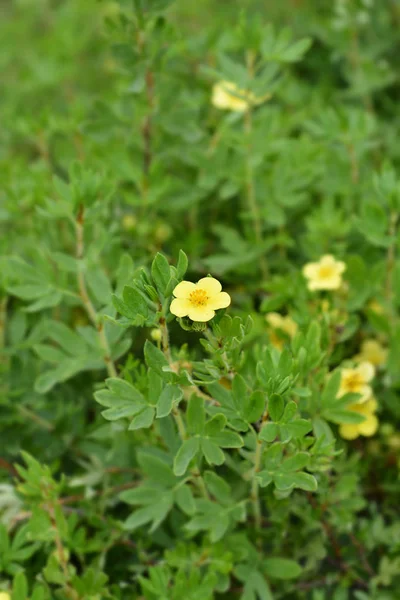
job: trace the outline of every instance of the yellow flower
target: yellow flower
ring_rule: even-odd
[[[231,301],[229,294],[221,291],[222,287],[219,281],[211,277],[206,277],[199,280],[197,284],[187,281],[183,281],[177,285],[173,291],[175,297],[172,302],[170,308],[171,313],[178,317],[183,317],[188,316],[192,321],[201,322],[206,322],[212,319],[215,315],[215,310],[225,308],[229,306]]]
[[[244,112],[252,105],[257,105],[269,99],[271,95],[267,94],[262,97],[257,97],[250,91],[240,89],[235,83],[227,81],[221,81],[214,84],[212,92],[212,104],[216,107],[223,110],[229,110],[239,112]]]
[[[372,300],[368,303],[367,308],[378,314],[383,314],[385,313],[385,309],[384,308],[377,300]]]
[[[348,393],[355,393],[360,394],[359,404],[366,402],[372,395],[372,389],[369,383],[373,378],[375,374],[375,368],[370,362],[363,362],[354,368],[342,368],[340,385],[337,397],[339,398]]]
[[[273,346],[280,350],[283,348],[285,340],[284,336],[280,335],[279,332],[283,332],[285,334],[290,338],[294,337],[297,331],[298,326],[296,322],[289,316],[283,316],[278,313],[274,312],[270,312],[265,317],[267,322],[270,326],[272,330],[269,334],[270,340]]]
[[[342,274],[345,270],[346,266],[344,262],[338,261],[331,255],[324,255],[318,262],[306,264],[303,268],[303,274],[308,281],[308,289],[312,291],[321,290],[335,290],[341,287],[342,283]]]
[[[366,339],[361,345],[361,350],[359,355],[356,356],[357,360],[367,361],[372,364],[378,367],[385,363],[387,358],[388,350],[381,345],[379,341],[372,339]]]
[[[11,597],[9,593],[5,592],[0,592],[0,600],[11,600]]]
[[[339,428],[339,433],[344,439],[351,440],[355,439],[360,435],[367,437],[373,436],[377,431],[379,423],[375,413],[378,406],[377,402],[374,397],[369,399],[369,400],[363,403],[357,403],[346,407],[350,410],[363,416],[364,420],[360,423],[353,424],[345,423],[341,424]]]

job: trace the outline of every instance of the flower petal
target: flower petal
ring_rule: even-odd
[[[358,428],[361,435],[369,437],[374,435],[378,428],[379,423],[377,418],[374,414],[366,415],[366,419],[362,423],[358,424]]]
[[[191,292],[193,292],[196,288],[196,284],[186,281],[182,281],[175,287],[173,291],[173,295],[177,298],[187,298]]]
[[[191,305],[188,315],[191,320],[198,322],[206,322],[212,319],[215,315],[215,311],[207,306],[193,307],[195,306]]]
[[[308,263],[303,267],[302,271],[303,275],[308,279],[312,279],[316,277],[317,277],[319,270],[319,263]]]
[[[365,382],[368,382],[372,380],[375,374],[375,369],[373,365],[369,362],[365,361],[366,362],[362,362],[357,368],[357,372],[358,371]]]
[[[216,279],[212,277],[207,277],[200,279],[197,283],[197,287],[205,291],[209,297],[214,296],[220,292],[221,292],[222,286],[220,282]]]
[[[215,310],[225,308],[229,306],[231,302],[231,298],[228,293],[224,292],[221,292],[211,297],[207,303],[207,307],[212,309]]]
[[[356,439],[359,435],[359,429],[357,424],[342,424],[339,428],[339,432],[342,438],[349,440],[352,440]]]
[[[172,300],[170,307],[170,312],[178,317],[184,317],[188,315],[192,307],[190,301],[184,298],[176,298]]]

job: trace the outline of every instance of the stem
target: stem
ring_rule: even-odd
[[[186,428],[180,412],[178,408],[174,406],[173,412],[172,410],[173,414],[178,429],[179,435],[183,442],[186,438]]]
[[[256,445],[256,449],[254,457],[254,464],[252,485],[251,492],[251,498],[252,502],[256,528],[257,530],[261,530],[261,510],[259,496],[259,484],[256,475],[260,471],[263,447],[263,443],[257,436]],[[268,410],[266,407],[261,420],[261,428],[263,424],[264,424],[268,417]]]
[[[38,415],[31,410],[27,407],[23,405],[17,405],[17,409],[20,414],[26,417],[37,424],[42,428],[48,431],[54,431],[54,425]]]
[[[8,299],[6,295],[5,297],[0,300],[0,350],[4,348],[5,344],[5,328],[6,324],[7,306],[7,301]]]
[[[248,208],[251,214],[254,233],[256,241],[258,247],[261,248],[262,244],[262,228],[260,211],[258,206],[255,192],[254,177],[254,173],[252,163],[252,150],[251,137],[253,128],[252,107],[250,101],[244,116],[244,126],[246,141],[246,160],[245,164],[246,182],[246,192]],[[266,279],[268,275],[268,266],[264,255],[260,255],[260,267],[263,278]],[[249,53],[247,59],[247,66],[249,74],[252,78],[253,70],[254,57],[252,53]]]
[[[172,357],[170,348],[169,337],[169,333],[168,328],[165,317],[161,317],[159,321],[159,324],[161,332],[161,339],[163,351],[170,365],[172,365]]]
[[[148,198],[147,197],[149,181],[149,173],[152,161],[152,117],[154,106],[154,79],[153,72],[149,69],[147,69],[145,77],[146,95],[148,106],[148,113],[145,119],[142,129],[143,143],[144,147],[143,156],[143,188],[142,190],[144,199]]]
[[[254,465],[253,478],[251,492],[251,496],[255,521],[256,528],[258,531],[261,527],[261,511],[259,497],[259,485],[256,476],[260,469],[262,453],[263,445],[261,441],[257,438],[256,444],[256,448],[254,460]]]
[[[393,278],[396,259],[396,240],[395,238],[399,213],[394,212],[390,215],[389,228],[388,235],[392,242],[388,248],[387,252],[386,263],[386,279],[385,292],[386,298],[392,309],[393,307]]]
[[[79,262],[78,273],[77,278],[80,297],[90,320],[91,320],[97,331],[100,345],[104,353],[103,357],[108,373],[110,377],[117,377],[117,372],[111,357],[111,353],[103,323],[99,323],[98,315],[90,299],[87,289],[83,270],[81,266],[84,256],[84,207],[80,206],[76,221],[76,257]]]

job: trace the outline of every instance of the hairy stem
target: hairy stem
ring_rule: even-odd
[[[83,269],[81,265],[84,257],[84,209],[81,205],[76,220],[76,257],[79,262],[77,279],[78,281],[79,295],[89,318],[95,327],[97,331],[100,345],[103,351],[103,359],[110,377],[117,377],[117,372],[111,357],[110,349],[103,323],[99,322],[98,315],[88,294],[85,278]]]
[[[388,235],[391,242],[387,250],[386,263],[386,278],[385,291],[386,299],[390,305],[391,311],[393,308],[393,285],[394,271],[396,259],[396,239],[395,239],[399,215],[395,212],[392,212],[389,223],[389,228]]]
[[[254,458],[254,463],[252,484],[251,491],[251,499],[253,508],[253,512],[255,520],[256,529],[259,530],[261,527],[261,511],[259,495],[259,484],[257,479],[257,475],[260,470],[261,466],[262,453],[263,449],[263,443],[257,436],[256,443],[256,448]],[[261,428],[263,424],[264,424],[268,417],[268,409],[266,408],[263,414],[261,421]]]
[[[256,197],[254,179],[254,172],[252,162],[252,144],[251,140],[253,128],[252,104],[250,102],[244,116],[244,126],[246,142],[246,159],[245,163],[246,185],[246,193],[248,208],[251,215],[254,234],[258,248],[262,247],[262,229],[261,216]],[[268,275],[268,268],[265,256],[261,254],[260,259],[260,267],[263,278],[266,279]],[[253,69],[254,57],[252,53],[249,53],[247,59],[247,66],[250,77],[253,75]]]

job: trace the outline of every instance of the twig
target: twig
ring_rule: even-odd
[[[256,443],[256,449],[254,457],[254,462],[253,477],[251,491],[251,496],[255,521],[256,529],[260,531],[261,525],[261,521],[262,517],[259,496],[259,485],[257,477],[258,472],[260,471],[263,447],[263,443],[257,436]],[[263,423],[264,424],[268,417],[268,411],[269,410],[265,409],[261,422],[261,427]]]
[[[386,298],[388,302],[392,308],[393,298],[393,277],[396,259],[396,241],[395,236],[396,234],[397,224],[399,216],[397,212],[392,212],[390,216],[389,227],[388,235],[391,242],[387,250],[386,265],[386,277],[385,292]]]
[[[111,357],[111,353],[103,323],[99,323],[98,315],[91,301],[87,290],[82,263],[84,256],[84,208],[81,204],[76,220],[76,257],[79,262],[77,275],[79,291],[81,299],[89,318],[97,329],[100,345],[104,353],[103,357],[108,373],[110,377],[117,377],[117,372]]]
[[[252,161],[252,146],[251,139],[253,127],[252,108],[250,100],[244,116],[244,127],[247,144],[246,145],[246,193],[248,206],[251,214],[254,233],[257,245],[260,249],[262,246],[262,237],[261,216],[255,193],[254,176]],[[268,267],[266,262],[265,255],[260,255],[260,267],[263,278],[266,279],[268,275]],[[254,55],[250,51],[247,57],[247,66],[249,74],[252,78],[253,72]]]

